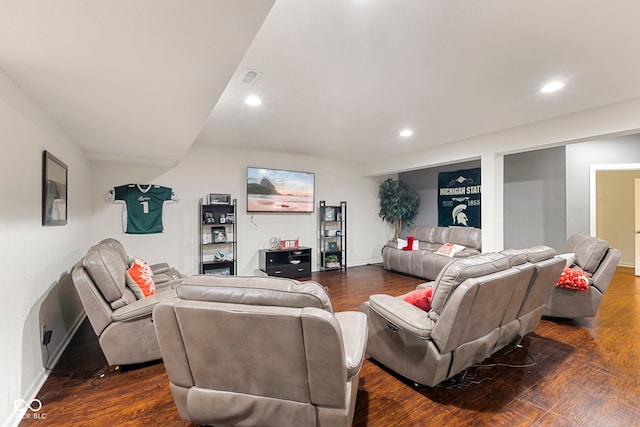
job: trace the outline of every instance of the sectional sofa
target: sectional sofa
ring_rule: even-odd
[[[413,236],[418,242],[418,248],[414,250],[404,250],[398,247],[397,242],[391,241],[386,244],[382,252],[383,264],[385,269],[403,273],[429,280],[434,280],[442,269],[454,258],[464,258],[481,254],[481,230],[477,228],[465,227],[415,226],[410,226],[407,231],[406,236]],[[447,244],[461,245],[462,249],[449,256],[438,253],[438,250]]]

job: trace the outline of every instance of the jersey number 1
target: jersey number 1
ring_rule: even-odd
[[[143,212],[144,214],[148,214],[149,212],[149,206],[148,201],[142,201],[141,204],[143,208]]]

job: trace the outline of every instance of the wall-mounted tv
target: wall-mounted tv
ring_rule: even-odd
[[[314,197],[315,177],[314,173],[251,167],[247,167],[247,212],[287,212],[310,213],[314,211]]]

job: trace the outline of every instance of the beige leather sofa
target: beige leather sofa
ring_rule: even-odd
[[[219,426],[350,426],[353,418],[360,371],[364,358],[367,336],[367,318],[360,312],[333,313],[331,301],[324,287],[315,282],[299,282],[289,279],[269,277],[219,277],[203,275],[190,277],[177,287],[178,302],[159,303],[154,309],[153,315],[162,354],[176,405],[182,418],[195,423]]]
[[[92,247],[72,271],[72,280],[94,331],[99,338],[99,343],[110,366],[142,363],[159,359],[161,356],[152,320],[152,309],[159,301],[175,299],[174,286],[181,282],[183,275],[174,270],[174,278],[161,277],[160,283],[156,283],[156,294],[142,299],[137,299],[134,294],[126,285],[126,273],[128,266],[120,251],[114,245],[112,241],[103,241]]]
[[[489,253],[471,257],[455,259],[444,267],[434,282],[418,286],[432,286],[431,310],[427,312],[404,301],[403,296],[373,295],[359,307],[368,316],[369,334],[367,352],[371,357],[405,377],[423,385],[434,386],[454,376],[472,364],[479,363],[506,345],[519,343],[523,335],[534,329],[541,317],[541,308],[558,279],[564,260],[554,256],[553,249],[544,247],[516,253]]]
[[[614,274],[621,255],[619,249],[611,248],[606,240],[582,234],[575,234],[568,239],[564,249],[564,253],[575,253],[575,264],[571,267],[583,270],[589,278],[589,292],[584,292],[557,287],[553,291],[550,298],[544,308],[543,315],[548,317],[567,318],[578,318],[595,316],[604,295]]]
[[[407,231],[407,236],[414,236],[419,242],[419,250],[405,251],[397,248],[397,243],[392,241],[387,243],[382,252],[383,264],[385,269],[403,273],[430,280],[434,280],[438,274],[452,259],[448,256],[435,253],[444,243],[451,243],[464,246],[463,250],[455,254],[454,258],[463,258],[481,254],[481,230],[477,228],[457,227],[421,226],[411,226]]]

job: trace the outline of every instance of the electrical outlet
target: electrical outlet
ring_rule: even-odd
[[[52,335],[52,330],[46,330],[46,325],[44,329],[43,340],[43,345],[47,346],[50,343]]]

